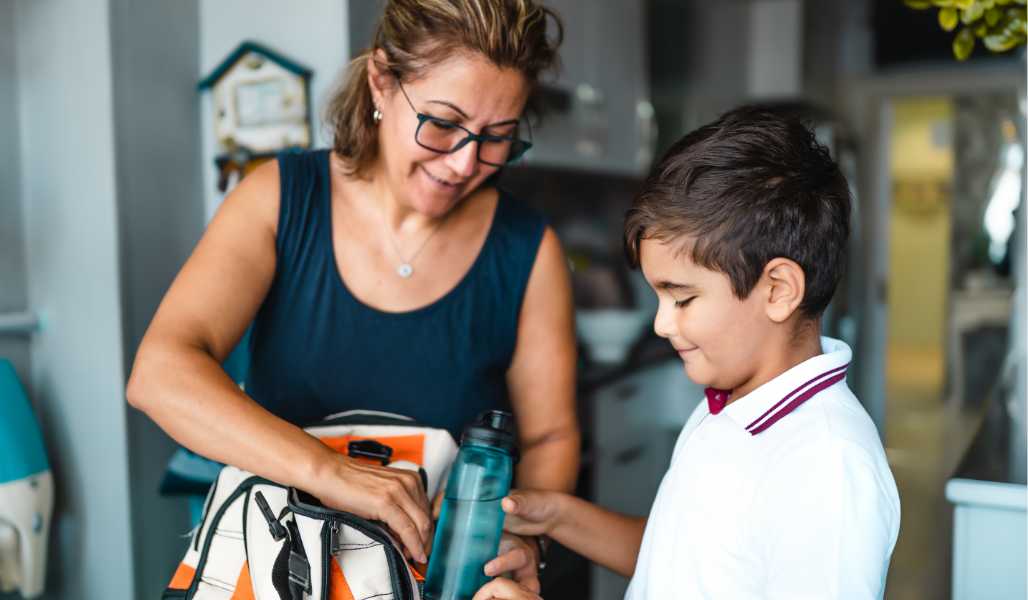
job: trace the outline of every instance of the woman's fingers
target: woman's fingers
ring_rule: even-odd
[[[427,514],[431,514],[432,509],[431,504],[424,489],[424,485],[419,473],[407,470],[391,469],[398,477],[412,499],[416,501],[425,512]]]
[[[534,591],[523,585],[513,581],[501,578],[496,578],[481,588],[474,596],[472,600],[488,600],[492,599],[505,600],[541,600],[540,596]]]
[[[340,469],[337,473],[336,483],[328,488],[334,492],[331,498],[323,499],[330,508],[352,512],[364,518],[383,521],[386,525],[402,543],[416,561],[425,562],[432,545],[433,530],[431,516],[431,506],[423,489],[419,473],[367,464],[345,457],[341,457]]]
[[[433,500],[432,505],[432,515],[433,521],[438,521],[440,515],[443,502],[445,495],[445,491],[440,491]]]
[[[385,522],[390,529],[396,533],[400,540],[417,562],[427,562],[427,544],[422,541],[419,528],[407,513],[399,506],[395,504],[384,506],[380,513],[381,520]]]

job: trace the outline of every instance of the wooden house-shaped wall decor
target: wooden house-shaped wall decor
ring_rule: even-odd
[[[216,156],[215,161],[220,171],[219,188],[223,192],[259,165],[284,150],[310,148],[312,138],[309,85],[312,72],[255,43],[244,42],[198,85],[200,90],[211,90]]]

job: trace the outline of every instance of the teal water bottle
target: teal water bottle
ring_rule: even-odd
[[[514,436],[505,429],[512,415],[499,411],[486,411],[479,415],[475,424],[466,427],[462,436],[461,445],[450,474],[435,535],[434,548],[430,557],[425,585],[425,596],[434,600],[470,600],[479,589],[492,579],[484,574],[484,565],[497,556],[504,517],[500,501],[509,494],[514,464],[519,458]]]

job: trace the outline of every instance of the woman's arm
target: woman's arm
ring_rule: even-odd
[[[577,478],[580,454],[580,437],[575,406],[576,341],[573,304],[568,266],[556,234],[548,227],[542,239],[526,290],[521,311],[515,353],[507,374],[507,384],[517,425],[522,459],[517,468],[515,480],[517,487],[572,492]]]
[[[580,453],[580,436],[576,413],[576,341],[573,303],[567,262],[555,233],[548,227],[542,239],[523,299],[514,357],[507,373],[507,384],[518,429],[521,460],[516,470],[515,481],[518,487],[570,492],[574,488],[578,473]],[[537,543],[533,538],[521,539],[514,537],[501,541],[501,556],[486,565],[486,574],[491,575],[512,571],[516,580],[534,590],[539,590],[537,567],[540,559]]]
[[[129,402],[149,416],[179,443],[199,454],[254,473],[281,484],[296,487],[312,493],[328,506],[386,522],[400,537],[413,557],[423,562],[432,537],[429,505],[418,474],[364,464],[338,453],[305,432],[266,411],[244,393],[220,367],[252,321],[271,286],[276,266],[276,236],[280,193],[277,161],[271,161],[249,174],[227,198],[163,300],[139,348],[126,393]]]

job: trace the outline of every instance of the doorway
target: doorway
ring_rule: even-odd
[[[1019,202],[1023,151],[1017,129],[1023,127],[1014,93],[895,97],[887,105],[888,190],[885,300],[888,313],[885,350],[885,447],[899,490],[903,512],[901,531],[892,560],[885,598],[911,600],[950,597],[952,509],[944,495],[945,485],[966,449],[987,398],[1000,374],[1006,348],[1013,290],[1008,247],[1014,225],[1013,212]]]

